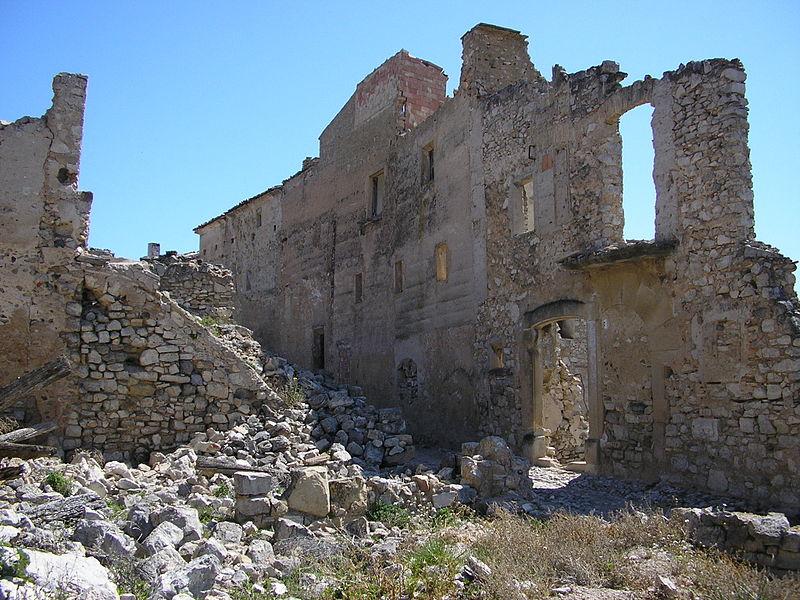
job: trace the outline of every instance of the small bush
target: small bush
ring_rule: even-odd
[[[455,525],[457,520],[457,516],[454,510],[449,507],[443,507],[445,508],[438,509],[432,514],[430,519],[432,528],[437,529],[441,529]]]
[[[408,528],[411,523],[412,517],[411,512],[406,508],[398,505],[382,504],[375,504],[366,512],[366,518],[371,521],[378,521],[389,527]]]
[[[15,578],[26,580],[30,579],[27,573],[27,568],[30,563],[30,558],[22,549],[16,549],[16,560],[12,560],[7,563],[4,561],[0,561],[0,579]]]
[[[223,482],[216,486],[213,492],[213,496],[220,498],[233,497],[233,492],[227,482]]]
[[[72,490],[72,481],[61,473],[56,471],[52,471],[46,476],[45,481],[50,487],[51,489],[65,497],[71,496]]]
[[[126,508],[125,505],[116,501],[110,497],[106,497],[106,503],[107,507],[112,511],[113,516],[117,516],[127,509]]]

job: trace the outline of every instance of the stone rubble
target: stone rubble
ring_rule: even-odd
[[[544,518],[559,510],[611,513],[630,506],[673,507],[681,503],[697,506],[712,504],[713,510],[684,509],[680,514],[694,524],[698,543],[742,544],[763,565],[767,555],[777,556],[770,565],[796,569],[800,527],[790,527],[783,515],[758,516],[732,512],[722,499],[659,484],[650,486],[554,469],[530,468],[524,459],[514,456],[502,438],[493,437],[464,445],[464,456],[446,454],[434,470],[434,461],[379,471],[338,448],[319,464],[306,467],[298,453],[303,446],[288,436],[289,448],[258,457],[236,449],[237,459],[224,452],[252,439],[236,428],[224,434],[212,431],[196,436],[191,443],[169,454],[153,453],[148,464],[131,465],[102,459],[97,453],[77,451],[69,464],[48,457],[25,462],[25,474],[0,486],[0,539],[11,546],[0,550],[4,573],[14,573],[22,560],[28,580],[7,576],[0,581],[0,598],[20,599],[52,589],[69,590],[68,598],[117,599],[137,578],[147,583],[151,600],[230,600],[230,591],[250,584],[279,596],[287,594],[284,581],[307,559],[334,556],[354,541],[377,555],[390,557],[398,551],[402,530],[371,519],[370,507],[393,503],[422,514],[463,503],[489,513],[500,507]],[[229,475],[206,469],[197,448],[242,466]],[[489,568],[474,557],[464,556],[463,578],[485,578]],[[735,518],[755,532],[752,536],[703,534],[710,527],[729,529]],[[53,489],[51,472],[57,472],[73,483],[72,495],[65,497]],[[325,578],[305,576],[301,585],[317,594],[333,583]],[[298,409],[286,409],[286,415],[294,415]],[[289,417],[274,422],[291,423]]]

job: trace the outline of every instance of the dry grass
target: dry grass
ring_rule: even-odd
[[[15,419],[11,417],[4,416],[0,416],[0,435],[5,434],[20,428],[19,422]]]
[[[292,596],[305,599],[344,600],[529,600],[553,597],[605,600],[614,596],[647,600],[794,600],[800,599],[800,579],[796,576],[777,579],[725,555],[692,547],[687,541],[680,522],[667,520],[661,513],[624,512],[607,521],[598,517],[560,514],[545,522],[504,514],[489,521],[467,514],[453,515],[446,528],[431,530],[430,521],[420,522],[418,527],[408,529],[396,555],[380,556],[355,541],[343,544],[342,553],[320,562],[306,561],[288,584]],[[493,573],[485,580],[472,581],[459,575],[471,554],[486,563]],[[300,583],[300,574],[306,572],[328,579],[332,584],[321,594],[307,592]],[[553,588],[568,586],[580,591],[580,595],[553,596]],[[667,578],[678,588],[674,593],[664,588],[661,577]],[[260,600],[262,595],[240,596]]]
[[[775,579],[762,572],[719,553],[695,549],[687,543],[681,525],[657,513],[637,513],[622,513],[608,522],[597,517],[560,514],[544,523],[507,515],[487,524],[484,535],[476,544],[476,550],[492,569],[493,575],[483,588],[484,597],[505,600],[547,597],[555,586],[573,585],[641,591],[647,597],[658,597],[661,588],[658,576],[669,577],[690,598],[753,600],[788,600],[800,598],[800,579],[793,577]]]

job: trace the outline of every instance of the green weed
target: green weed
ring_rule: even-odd
[[[67,497],[71,495],[73,486],[72,481],[61,473],[56,471],[52,471],[46,476],[45,481],[48,486],[54,491],[61,494],[62,496]]]

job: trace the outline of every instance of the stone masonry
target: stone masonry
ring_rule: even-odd
[[[320,137],[320,157],[305,159],[300,172],[198,227],[201,259],[229,267],[237,283],[236,309],[261,342],[300,364],[325,370],[363,387],[374,403],[403,408],[416,437],[453,446],[486,435],[499,435],[534,462],[560,449],[565,461],[584,458],[572,466],[618,476],[678,482],[749,499],[771,509],[800,513],[800,321],[791,260],[755,239],[744,70],[739,60],[708,59],[626,85],[618,63],[608,60],[572,75],[556,64],[548,81],[529,60],[525,35],[482,23],[465,34],[461,82],[452,99],[445,96],[445,74],[436,66],[401,51],[368,75]],[[623,239],[620,116],[643,103],[653,106],[654,179],[657,194],[654,239],[641,241]],[[548,363],[553,332],[571,332],[560,346],[571,364]]]

